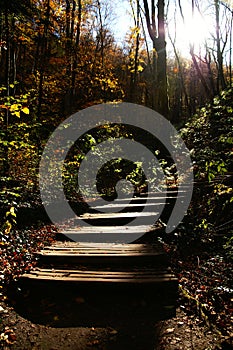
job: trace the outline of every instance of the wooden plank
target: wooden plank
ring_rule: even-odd
[[[144,256],[142,257],[151,256],[149,257],[157,256],[165,253],[161,252],[129,252],[119,252],[121,251],[114,252],[100,251],[102,252],[96,251],[78,251],[68,250],[60,251],[56,251],[50,250],[52,251],[42,251],[38,253],[39,255],[44,256],[60,256],[67,257],[71,256],[75,257],[76,256],[80,256],[101,257],[108,258],[115,257],[115,256],[120,258],[124,256],[131,257],[139,257]]]
[[[131,242],[135,240],[135,233],[139,237],[149,233],[153,234],[153,231],[156,231],[156,226],[152,225],[143,225],[131,226],[127,225],[117,226],[116,225],[110,226],[109,225],[103,226],[103,223],[99,226],[95,226],[89,225],[80,227],[78,222],[72,222],[72,229],[66,229],[66,226],[64,224],[63,234],[76,241],[82,241],[85,239],[86,242],[96,242],[97,244],[101,244],[109,242],[114,242],[119,244],[122,242]]]
[[[162,244],[159,242],[151,244],[138,244],[140,243],[135,244],[131,243],[129,244],[123,243],[125,244],[113,243],[99,243],[91,242],[93,243],[83,242],[62,242],[56,241],[58,242],[53,243],[53,245],[42,248],[45,249],[49,249],[55,247],[57,248],[62,247],[74,248],[78,247],[91,249],[93,248],[100,249],[104,248],[105,249],[114,249],[127,250],[148,249],[157,249],[158,247],[162,247]]]
[[[34,268],[36,269],[31,270],[29,274],[25,275],[34,275],[38,276],[43,275],[59,276],[60,275],[65,277],[68,276],[81,276],[84,278],[97,277],[110,278],[108,277],[115,278],[140,278],[147,278],[153,276],[159,277],[160,276],[169,278],[173,278],[175,276],[167,270],[159,270],[161,269],[156,270],[148,269],[150,270],[120,271],[115,271],[83,270],[78,270],[56,269]]]
[[[149,275],[147,276],[155,275],[157,276],[162,275],[175,276],[171,273],[170,269],[166,269],[158,268],[159,269],[151,268],[143,268],[139,269],[137,268],[133,269],[130,271],[122,271],[100,270],[87,270],[79,269],[73,270],[69,269],[49,268],[41,268],[37,267],[33,269],[28,273],[25,273],[25,275],[32,274],[38,274],[43,273],[47,274],[56,273],[62,273],[66,275],[66,274],[73,273],[78,273],[84,275],[96,276],[103,275],[116,276],[114,277],[121,276],[131,277],[134,276],[142,276]]]
[[[149,206],[162,205],[165,203],[173,202],[176,198],[176,194],[175,193],[171,195],[167,194],[159,195],[157,195],[135,197],[129,197],[117,198],[112,200],[108,200],[104,199],[100,200],[98,199],[86,202],[90,207],[91,209],[95,209],[95,207],[100,207],[100,208],[105,205],[107,206],[112,205],[120,205],[130,207],[131,205],[142,204],[140,205],[147,204],[149,208]],[[180,196],[184,197],[186,196],[182,195]]]
[[[165,205],[165,201],[163,202],[159,201],[161,202],[155,203],[156,202],[146,203],[131,203],[126,205],[125,203],[114,203],[103,205],[95,205],[91,207],[91,209],[96,210],[109,210],[121,209],[121,208],[129,211],[130,210],[134,210],[146,207],[148,211],[151,207],[152,210],[154,207],[162,206],[160,205]],[[168,204],[167,202],[166,205]]]
[[[138,244],[94,244],[90,243],[89,245],[81,244],[77,242],[71,242],[65,243],[61,242],[60,244],[54,244],[51,246],[45,247],[41,253],[45,253],[53,251],[58,253],[62,252],[81,253],[88,253],[92,254],[94,253],[99,254],[97,253],[110,254],[108,253],[115,254],[133,254],[137,253],[139,254],[164,252],[162,245],[158,243],[159,244],[154,245]]]
[[[127,226],[129,225],[121,226],[93,226],[89,225],[85,226],[79,226],[77,223],[77,226],[71,229],[66,230],[64,225],[64,229],[63,233],[72,234],[72,233],[79,234],[88,234],[86,233],[95,234],[119,234],[140,233],[144,234],[142,233],[152,232],[156,229],[155,226],[151,225],[147,225]],[[107,243],[105,244],[111,244],[109,243],[105,242]],[[118,244],[120,243],[115,243]]]
[[[56,242],[50,246],[44,247],[42,251],[55,250],[60,250],[81,251],[85,251],[110,252],[130,252],[134,253],[139,252],[137,253],[146,252],[153,252],[164,251],[162,243],[158,242],[151,244],[128,244],[106,243],[98,243],[92,242],[94,243],[66,242]]]
[[[118,213],[95,213],[97,214],[88,213],[81,215],[76,220],[80,219],[83,220],[109,219],[120,219],[127,218],[142,217],[155,216],[159,214],[159,212],[133,212],[121,213],[116,212]]]
[[[56,270],[44,269],[42,270],[36,270],[22,276],[21,278],[29,279],[50,280],[67,282],[98,283],[98,282],[105,283],[131,283],[135,284],[140,283],[159,283],[173,281],[178,281],[173,274],[169,273],[146,273],[124,272],[113,272],[91,271],[85,272],[78,270],[72,271],[74,270]]]
[[[28,278],[36,280],[55,281],[66,282],[83,283],[81,284],[88,283],[118,283],[123,284],[121,283],[130,284],[160,284],[164,282],[174,282],[177,280],[162,278],[153,278],[143,279],[139,278],[129,279],[125,279],[119,278],[115,279],[109,278],[93,278],[85,279],[81,277],[77,277],[67,276],[69,277],[61,276],[53,276],[51,279],[51,276],[36,276],[32,275],[29,277],[24,275],[20,278]]]
[[[180,194],[181,193],[183,193],[184,196],[187,191],[186,188],[187,188],[185,185],[184,189],[181,185],[178,189],[178,187],[174,187],[174,188],[162,191],[153,191],[142,193],[138,195],[136,195],[132,198],[152,198],[158,198],[156,199],[163,197],[167,198],[168,197],[173,198],[175,197],[179,189]],[[130,196],[125,196],[126,199],[130,198]]]
[[[85,249],[63,248],[53,248],[55,249],[49,248],[51,249],[47,249],[40,252],[42,254],[51,254],[49,253],[58,254],[109,254],[113,255],[117,254],[121,255],[121,254],[125,255],[126,254],[131,255],[140,254],[138,255],[145,254],[157,254],[165,251],[161,250],[156,251],[152,250],[143,250],[139,251],[123,250],[103,250],[105,249],[100,250],[90,249],[89,248]]]
[[[146,263],[161,264],[167,267],[168,263],[168,258],[161,244],[151,245],[134,244],[130,245],[122,244],[119,245],[115,244],[85,244],[80,245],[79,243],[73,242],[58,244],[56,244],[45,249],[37,254],[40,260],[40,264],[60,264],[78,265],[85,264],[83,265],[99,264],[107,266],[115,266],[118,264],[123,264],[124,266],[136,264],[141,266],[143,262]]]
[[[68,222],[74,227],[81,225],[82,227],[85,223],[94,226],[117,226],[115,225],[123,226],[130,225],[128,224],[136,219],[139,226],[140,225],[146,226],[149,216],[153,222],[157,220],[155,219],[159,216],[159,212],[134,212],[101,213],[86,213],[82,215],[77,216]],[[115,242],[119,240],[115,237],[109,237],[105,234],[103,238],[99,238],[103,242]],[[130,242],[134,240],[129,236],[129,232],[127,232],[127,239],[123,238],[124,241]],[[98,242],[92,232],[92,237],[90,236],[88,240],[89,242],[94,241]],[[77,237],[76,241],[80,240],[80,241],[84,240],[82,238],[78,239]],[[68,234],[68,232],[63,231],[63,233]],[[118,241],[120,242],[122,241],[122,238]],[[79,234],[83,234],[80,231]],[[135,236],[135,234],[133,235],[130,236]]]
[[[90,206],[99,205],[103,205],[103,200],[106,202],[106,205],[111,204],[120,204],[126,202],[130,203],[127,205],[131,205],[135,203],[150,203],[155,204],[166,202],[166,200],[174,200],[176,197],[177,191],[170,195],[170,191],[166,196],[166,193],[154,194],[145,195],[141,196],[129,197],[117,198],[113,200],[109,200],[109,201],[103,199],[101,201],[99,200],[87,201],[87,202]],[[184,194],[180,196],[185,198]],[[183,194],[186,191],[182,191]]]
[[[50,249],[46,249],[40,252],[37,253],[40,254],[44,255],[55,254],[109,254],[113,255],[117,254],[119,255],[123,255],[128,254],[126,255],[131,255],[140,254],[138,255],[145,254],[156,254],[164,252],[162,249],[155,251],[151,249],[152,250],[134,250],[136,251],[128,250],[123,250],[119,249],[115,250],[108,250],[102,249],[103,250],[88,249],[90,248],[83,249],[69,248],[53,247],[55,248],[50,247]]]
[[[137,266],[152,264],[156,266],[160,265],[167,266],[168,264],[168,258],[163,248],[162,244],[158,243],[153,245],[143,244],[112,244],[84,243],[68,242],[66,243],[58,243],[43,250],[37,253],[39,259],[39,263],[47,266],[51,263],[54,267],[57,263],[60,267],[62,264],[72,266],[88,266],[92,265],[110,267],[122,266],[123,267],[136,265]]]

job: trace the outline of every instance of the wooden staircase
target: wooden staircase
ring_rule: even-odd
[[[121,237],[127,237],[129,242],[132,232],[142,233],[146,231],[148,235],[153,237],[156,228],[152,229],[144,224],[147,217],[157,211],[160,202],[164,200],[159,193],[150,198],[146,211],[141,212],[146,198],[134,198],[125,210],[123,205],[124,199],[113,204],[107,204],[109,212],[102,214],[97,211],[102,208],[97,206],[81,216],[77,221],[77,229],[68,230],[69,237],[73,236],[76,241],[80,235],[91,234],[100,237],[101,243],[61,241],[56,243],[37,252],[38,266],[28,273],[23,274],[17,283],[17,291],[16,304],[21,313],[36,322],[59,326],[96,326],[126,324],[133,319],[143,322],[147,319],[153,322],[175,316],[178,283],[169,266],[169,259],[162,246],[156,239],[152,239],[151,243],[102,243],[102,241],[108,242],[108,238],[114,233],[121,241]],[[142,213],[142,225],[134,226],[127,226],[128,221]],[[175,197],[171,195],[166,199],[167,203],[165,209],[166,213],[170,212]],[[93,225],[80,228],[78,223],[82,218]],[[110,212],[112,206],[113,210],[122,206],[123,211],[118,213]]]

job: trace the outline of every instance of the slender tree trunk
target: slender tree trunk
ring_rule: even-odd
[[[71,68],[70,66],[71,72],[71,108],[72,110],[73,103],[73,99],[75,95],[75,78],[73,78],[76,67],[76,51],[74,37],[75,36],[74,33],[75,17],[76,5],[76,0],[72,0],[72,5],[71,20],[70,37],[71,55],[70,60],[71,58]]]
[[[184,77],[182,64],[181,64],[179,55],[176,48],[175,42],[171,39],[170,34],[169,36],[170,40],[173,48],[176,59],[178,65],[179,75],[181,83],[182,91],[183,91],[185,104],[188,111],[188,115],[190,116],[191,114],[191,110],[188,95],[185,84],[185,80]]]
[[[39,76],[38,100],[37,118],[40,123],[42,113],[43,95],[43,90],[44,80],[45,70],[48,60],[49,56],[48,47],[48,31],[49,27],[50,9],[50,0],[47,0],[46,16],[46,20],[44,26],[44,30],[43,35],[41,41],[41,55],[40,59]],[[38,146],[40,149],[40,142],[38,142]]]
[[[78,48],[80,41],[81,27],[82,11],[82,0],[78,0],[78,9],[77,22],[76,39],[76,45]]]
[[[101,57],[101,64],[102,74],[105,75],[105,65],[104,40],[104,25],[101,10],[101,5],[100,0],[97,0],[97,5],[99,20],[100,27],[99,30],[100,51]],[[106,103],[107,98],[106,93],[106,84],[104,80],[103,83],[103,99]]]
[[[75,18],[76,4],[76,0],[72,0],[72,6],[71,21],[71,28],[70,35],[70,39],[73,40],[74,36],[74,30]]]
[[[220,28],[219,8],[219,0],[215,0],[214,2],[215,6],[215,10],[216,28],[216,38],[217,56],[218,75],[219,87],[218,85],[218,90],[223,89],[226,87],[226,84],[224,76],[223,65],[223,57],[221,49]]]
[[[140,40],[140,30],[139,32],[140,26],[140,9],[139,0],[137,0],[136,3],[136,16],[134,11],[132,7],[132,9],[134,18],[134,22],[136,30],[135,47],[134,57],[133,68],[133,72],[131,73],[130,84],[130,101],[133,102],[137,102],[137,99],[135,95],[136,91],[137,82],[138,72],[138,63]]]
[[[155,47],[157,51],[158,56],[157,63],[158,85],[159,89],[158,100],[157,105],[158,103],[158,111],[167,118],[169,118],[168,96],[167,85],[167,54],[166,50],[165,31],[165,5],[163,0],[159,0],[158,3],[158,34],[157,47]]]
[[[196,57],[194,53],[194,49],[192,45],[190,48],[190,52],[194,66],[200,79],[205,91],[208,98],[214,97],[213,96],[211,90],[209,88],[203,75],[198,64]]]
[[[78,64],[79,47],[81,30],[81,24],[82,6],[82,1],[80,0],[78,0],[78,8],[77,23],[76,36],[74,52],[74,58],[72,74],[72,82],[71,82],[73,94],[74,94],[75,90],[76,72]]]
[[[103,27],[103,23],[101,11],[101,5],[99,0],[97,0],[98,13],[99,17],[100,25],[99,35],[100,39],[101,55],[101,61],[102,69],[104,69],[104,38]]]
[[[69,37],[70,39],[70,0],[66,0],[66,35],[67,41]]]
[[[207,65],[208,71],[209,80],[212,92],[213,97],[215,94],[216,96],[217,91],[216,90],[214,78],[211,65],[211,56],[209,50],[208,52],[208,48],[206,44],[206,50],[205,61]]]
[[[233,10],[231,13],[230,31],[230,39],[229,37],[230,42],[229,57],[229,77],[230,83],[231,85],[233,81],[232,78],[232,38],[233,22]]]
[[[157,25],[158,29],[156,28],[155,13],[155,0],[152,0],[151,5],[151,16],[149,11],[148,0],[143,0],[146,20],[148,32],[152,41],[153,45],[154,61],[154,74],[153,81],[155,92],[155,104],[154,108],[160,113],[169,119],[169,107],[168,103],[167,80],[167,56],[166,52],[165,29],[165,5],[164,0],[158,0],[157,3],[158,12],[157,15]]]
[[[10,65],[11,73],[10,75],[11,81],[13,84],[16,80],[17,69],[16,62],[16,52],[18,45],[15,45],[14,39],[11,44],[10,61]],[[14,16],[12,16],[11,21],[11,31],[12,35],[14,35],[15,27],[15,20]],[[12,94],[14,97],[16,90],[16,85],[14,84],[13,92]]]
[[[5,24],[5,30],[6,36],[5,34],[6,42],[6,63],[5,67],[6,67],[5,73],[5,77],[6,95],[8,98],[10,95],[10,56],[11,58],[10,49],[10,34],[9,19],[9,15],[8,10],[6,7],[4,16]],[[8,149],[8,145],[5,145],[3,150],[4,154],[3,169],[3,175],[7,177],[9,176],[9,172]],[[9,133],[8,129],[9,125],[9,110],[5,108],[4,124],[5,138],[5,142],[8,143],[9,139]]]
[[[82,4],[81,0],[78,0],[78,9],[77,28],[75,34],[75,24],[76,14],[77,0],[66,0],[66,39],[67,41],[66,46],[67,66],[68,86],[68,90],[66,94],[65,101],[65,108],[64,112],[70,114],[73,109],[75,96],[76,94],[75,89],[76,75],[78,55],[78,48],[80,39],[81,25],[81,20]],[[76,33],[76,38],[74,37]]]

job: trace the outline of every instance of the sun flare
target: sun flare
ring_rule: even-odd
[[[202,45],[203,46],[207,40],[211,38],[211,33],[213,29],[213,22],[211,22],[211,18],[206,18],[202,17],[199,13],[192,15],[186,15],[184,20],[178,22],[177,25],[176,42],[178,47],[180,51],[184,54],[188,53],[191,45],[198,51]]]

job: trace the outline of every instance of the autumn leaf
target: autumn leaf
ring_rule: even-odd
[[[24,107],[23,109],[22,107],[22,112],[26,114],[30,114],[28,113],[30,112],[28,107]]]
[[[140,64],[138,67],[138,72],[142,72],[143,70],[143,68]]]

